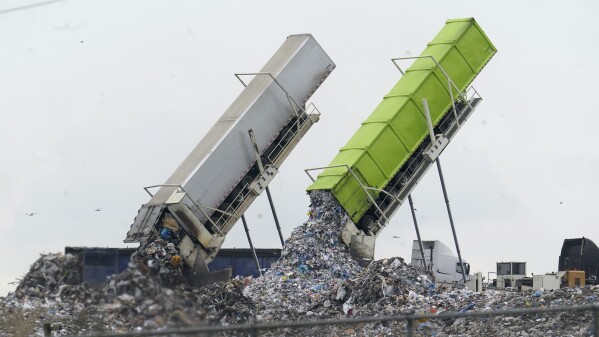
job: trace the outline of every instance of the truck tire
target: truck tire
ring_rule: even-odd
[[[225,212],[227,212],[227,210],[231,205],[232,204],[228,202],[224,202],[220,205],[219,209]]]
[[[214,222],[214,224],[220,228],[221,222],[220,223],[221,215],[219,212],[214,212],[216,213],[209,218]]]
[[[235,204],[238,203],[238,199],[237,201],[239,195],[242,191],[242,188],[238,185],[233,189],[229,195],[226,200],[230,203],[235,205],[236,206]]]
[[[243,178],[242,179],[241,184],[244,188],[246,185],[250,185],[254,180],[255,179],[251,176],[247,175]]]
[[[374,228],[376,221],[374,217],[370,215],[364,215],[360,221],[359,222],[359,228],[366,232]]]
[[[290,132],[291,129],[287,127],[286,127],[282,129],[280,135],[281,133],[281,141],[285,143],[289,142],[291,139],[293,135],[292,136],[292,132]]]

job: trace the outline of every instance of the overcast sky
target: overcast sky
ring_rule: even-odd
[[[70,0],[19,11],[5,11],[36,2],[4,0],[0,4],[0,296],[15,288],[8,284],[24,274],[40,253],[63,251],[65,246],[125,247],[122,241],[141,205],[149,200],[142,187],[163,183],[242,90],[233,73],[258,71],[290,34],[311,32],[338,66],[312,98],[322,113],[321,121],[313,127],[281,168],[271,187],[285,236],[305,220],[309,202],[304,190],[310,183],[303,169],[326,165],[401,76],[389,59],[394,57],[418,55],[449,18],[474,17],[499,51],[473,84],[485,99],[441,157],[463,256],[472,266],[472,271],[493,272],[497,261],[528,261],[528,274],[555,271],[563,239],[585,236],[599,242],[596,212],[599,195],[599,150],[596,145],[597,99],[599,72],[597,46],[599,4],[595,1],[550,2],[498,1],[407,2],[399,1],[210,1],[176,1]],[[423,239],[438,239],[454,247],[437,174],[431,170],[413,193]],[[408,207],[403,206],[377,240],[377,258],[399,256],[409,259],[415,234]],[[256,247],[281,247],[265,196],[261,196],[246,214]],[[224,247],[248,247],[242,225],[238,224],[227,237]]]

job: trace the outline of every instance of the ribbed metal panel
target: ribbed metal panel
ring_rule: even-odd
[[[434,127],[450,110],[457,94],[452,86],[451,90],[442,68],[446,71],[460,92],[464,91],[496,52],[495,48],[473,18],[468,19],[448,20],[443,28],[422,53],[420,58],[415,61],[381,102],[332,161],[329,165],[338,167],[325,169],[307,190],[331,190],[340,204],[352,218],[355,223],[359,221],[372,204],[371,199],[359,184],[380,189],[385,188],[424,140],[429,137],[421,99],[427,98]],[[358,177],[360,184],[346,167],[339,165],[347,165]],[[438,66],[430,57],[439,62]],[[375,198],[379,193],[372,192]]]
[[[196,208],[194,203],[202,206],[207,213],[211,213],[208,208],[216,208],[250,169],[255,162],[255,158],[248,134],[249,128],[254,131],[258,148],[261,153],[274,141],[286,124],[297,115],[288,98],[302,106],[336,66],[312,36],[307,34],[289,36],[283,44],[259,72],[272,74],[278,84],[269,76],[255,76],[199,143],[164,184],[182,185],[188,195],[181,202],[185,203],[203,224],[207,220],[203,213]],[[165,204],[177,189],[177,187],[162,187],[143,208]],[[157,220],[138,216],[127,236],[126,241],[140,240],[138,232]]]

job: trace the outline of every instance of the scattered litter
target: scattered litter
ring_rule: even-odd
[[[223,326],[252,323],[281,322],[410,314],[428,314],[439,315],[445,312],[470,312],[506,309],[539,308],[567,305],[595,303],[599,295],[599,286],[516,292],[488,290],[479,293],[435,283],[433,276],[407,264],[400,256],[374,261],[365,268],[360,267],[350,256],[348,249],[341,241],[340,233],[348,216],[327,191],[310,192],[311,203],[308,220],[294,230],[286,242],[279,260],[259,278],[240,278],[199,288],[190,287],[186,281],[184,266],[177,248],[179,228],[175,221],[167,220],[155,239],[140,247],[132,257],[129,268],[120,274],[110,277],[101,288],[93,288],[81,282],[81,261],[74,255],[52,254],[42,255],[31,267],[12,294],[0,299],[0,336],[42,336],[43,323],[49,323],[55,336],[78,334],[155,330],[203,325]],[[502,316],[479,319],[468,318],[450,319],[425,319],[414,322],[415,335],[440,337],[461,336],[591,336],[592,313],[561,312],[544,315]],[[321,326],[302,329],[261,332],[264,336],[297,335],[373,336],[402,335],[406,330],[406,321],[351,325]]]

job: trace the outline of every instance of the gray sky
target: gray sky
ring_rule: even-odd
[[[304,191],[310,182],[302,169],[326,165],[401,76],[388,59],[394,57],[418,55],[449,18],[475,17],[499,51],[473,83],[485,100],[441,157],[463,255],[475,271],[495,271],[495,261],[528,260],[528,273],[555,272],[563,239],[585,236],[599,242],[595,203],[599,200],[599,150],[594,145],[594,132],[599,120],[595,101],[599,68],[596,62],[599,6],[596,1],[551,2],[495,1],[436,1],[413,5],[397,1],[358,2],[352,1],[210,1],[175,1],[72,0],[0,14],[0,173],[0,296],[15,288],[7,284],[25,273],[40,253],[62,251],[66,245],[107,247],[124,246],[122,241],[141,204],[149,200],[142,187],[163,183],[243,88],[232,73],[258,71],[289,34],[312,33],[338,66],[312,98],[322,113],[322,120],[313,127],[283,166],[271,186],[285,236],[305,220],[309,201]],[[454,247],[436,171],[431,171],[413,193],[423,239],[438,239]],[[402,256],[409,259],[414,232],[408,207],[402,208],[377,240],[377,257]],[[257,248],[280,247],[265,195],[261,196],[246,214]],[[226,239],[225,247],[247,247],[243,226],[237,225]],[[36,2],[11,0],[0,3],[0,11]]]

